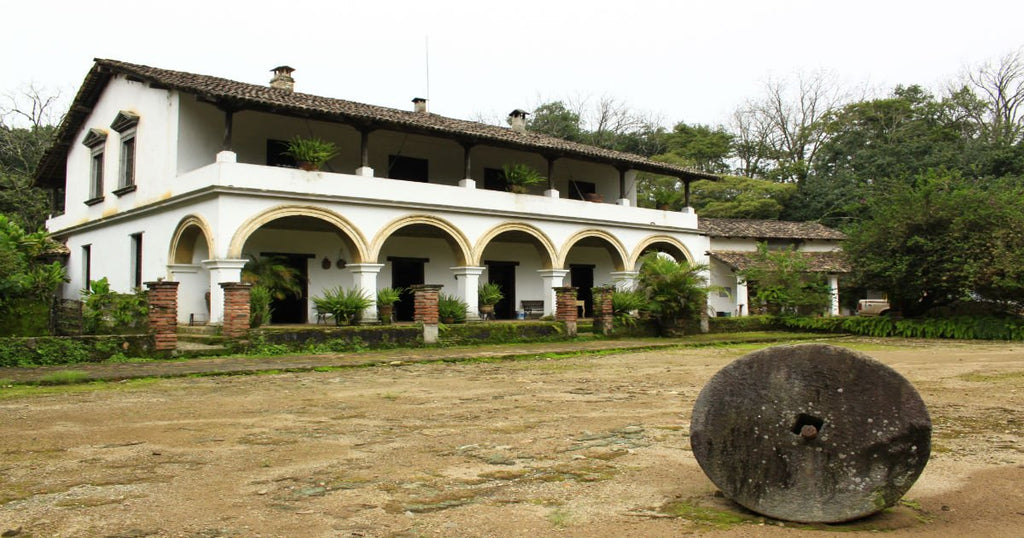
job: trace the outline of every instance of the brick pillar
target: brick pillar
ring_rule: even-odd
[[[574,338],[577,334],[577,323],[578,317],[576,301],[577,301],[577,288],[573,287],[554,287],[556,298],[556,306],[555,319],[565,323],[567,335]]]
[[[222,329],[223,336],[231,338],[246,337],[250,328],[250,293],[252,284],[239,282],[223,282],[219,284],[223,291],[224,299],[224,315]]]
[[[613,317],[612,294],[616,288],[609,286],[607,287],[596,287],[592,289],[593,297],[593,324],[594,332],[606,335],[611,334],[613,327]]]
[[[144,282],[148,289],[148,301],[149,305],[148,316],[149,329],[154,341],[154,351],[166,351],[176,349],[177,337],[177,294],[179,281],[162,281]]]
[[[424,284],[409,286],[414,294],[414,321],[420,321],[423,325],[423,335],[425,344],[433,344],[438,342],[438,327],[439,317],[438,306],[440,291],[443,285],[433,285]]]

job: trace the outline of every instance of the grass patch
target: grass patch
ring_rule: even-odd
[[[37,383],[44,386],[63,385],[70,385],[84,383],[89,381],[89,376],[85,371],[71,370],[62,370],[47,375],[39,379]]]
[[[561,508],[558,508],[548,513],[547,520],[553,525],[558,528],[563,528],[568,526],[571,521],[571,514],[567,511]]]
[[[102,381],[90,381],[67,385],[48,385],[24,384],[0,385],[0,400],[29,397],[46,396],[57,394],[83,393],[104,390],[130,390],[144,387],[159,382],[163,378],[153,377],[114,382]]]
[[[661,508],[661,512],[670,515],[688,520],[702,526],[712,527],[719,530],[724,530],[757,520],[757,516],[749,514],[726,510],[718,509],[701,505],[698,499],[689,499],[684,501],[671,502]]]
[[[960,379],[970,382],[993,382],[1016,381],[1024,380],[1024,371],[1017,371],[994,374],[985,374],[974,372],[957,376]]]

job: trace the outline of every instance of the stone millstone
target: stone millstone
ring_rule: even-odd
[[[915,482],[927,463],[930,452],[931,421],[923,401],[910,383],[895,371],[861,353],[830,345],[809,344],[773,347],[748,354],[719,370],[702,390],[693,409],[690,440],[694,455],[707,476],[728,497],[752,511],[777,519],[811,523],[835,523],[861,518],[895,504]]]

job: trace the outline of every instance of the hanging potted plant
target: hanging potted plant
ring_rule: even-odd
[[[394,304],[400,300],[405,288],[392,288],[389,287],[378,290],[376,298],[379,316],[383,324],[391,324],[393,321]]]
[[[479,308],[481,316],[485,319],[493,319],[494,305],[504,298],[500,285],[496,283],[486,283],[479,287],[478,296]]]
[[[300,168],[309,171],[313,171],[320,170],[323,164],[338,155],[339,151],[336,145],[332,142],[313,137],[308,138],[296,136],[289,141],[287,150],[283,154],[294,158]]]
[[[542,183],[547,179],[530,166],[519,163],[504,165],[503,172],[506,182],[508,191],[521,194],[528,192],[530,186]]]

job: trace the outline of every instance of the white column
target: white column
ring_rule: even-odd
[[[374,324],[378,323],[378,313],[376,300],[377,290],[377,276],[385,264],[374,264],[364,263],[362,264],[349,264],[345,267],[353,274],[354,286],[363,292],[363,294],[371,299],[370,305],[363,311],[360,324]]]
[[[209,272],[210,284],[210,324],[223,324],[224,304],[223,290],[219,284],[223,282],[240,282],[242,269],[249,260],[245,259],[213,259],[201,261],[202,267]]]
[[[747,282],[737,276],[736,283],[735,301],[736,307],[736,316],[746,316],[750,314]]]
[[[374,177],[374,168],[368,167],[358,167],[355,171],[355,175],[365,177]]]
[[[456,279],[456,296],[461,298],[467,304],[467,321],[479,321],[479,296],[478,292],[479,282],[479,278],[486,268],[473,266],[449,267]]]
[[[565,277],[571,271],[563,269],[543,269],[538,271],[542,279],[542,288],[544,291],[544,305],[543,316],[553,316],[555,311],[556,294],[553,288],[563,286]]]
[[[544,191],[544,196],[547,197],[556,199],[560,198],[560,193],[558,190],[554,189],[548,189]]]
[[[839,288],[838,279],[838,275],[832,274],[827,276],[830,290],[830,307],[829,316],[838,316],[840,313]]]
[[[639,275],[639,271],[616,271],[609,274],[617,291],[628,291],[634,289],[637,279]]]

